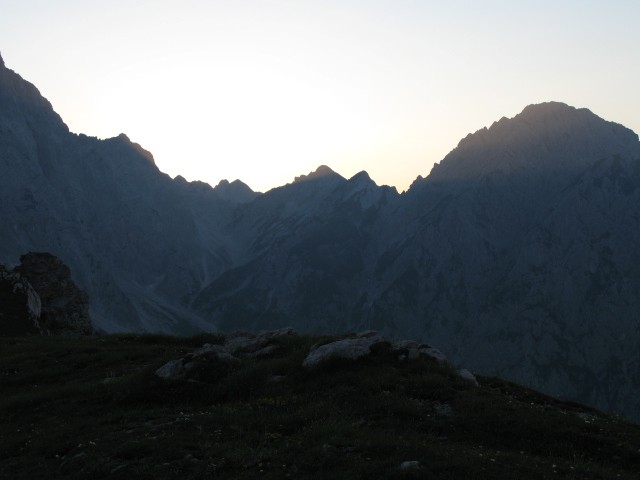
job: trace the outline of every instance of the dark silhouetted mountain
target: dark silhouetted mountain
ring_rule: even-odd
[[[376,185],[364,171],[347,180],[326,166],[260,195],[239,182],[222,182],[216,187],[166,176],[157,169],[150,154],[124,136],[103,140],[72,134],[36,89],[4,66],[0,69],[0,220],[5,232],[0,240],[0,261],[12,263],[24,250],[51,251],[70,266],[76,282],[91,295],[94,324],[105,331],[138,330],[182,333],[204,330],[268,329],[290,325],[302,331],[339,332],[372,328],[385,334],[416,338],[436,345],[451,359],[483,373],[499,374],[546,391],[640,419],[640,227],[640,143],[635,133],[589,112],[559,103],[534,104],[512,119],[505,118],[463,139],[425,178],[419,177],[402,196],[393,188]]]

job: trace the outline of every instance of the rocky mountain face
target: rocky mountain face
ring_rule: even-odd
[[[167,176],[157,169],[150,154],[124,136],[103,140],[72,134],[33,86],[2,65],[0,71],[0,221],[6,232],[0,240],[0,261],[13,263],[24,250],[51,251],[71,267],[75,281],[90,294],[93,323],[104,331],[157,331],[184,333],[206,330],[273,329],[291,325],[301,331],[338,333],[374,329],[389,337],[411,337],[438,346],[450,359],[482,373],[499,374],[548,392],[640,418],[640,354],[636,347],[640,339],[640,143],[636,134],[620,125],[603,120],[587,110],[556,103],[529,106],[520,114],[469,135],[425,178],[419,177],[405,194],[374,183],[364,171],[347,180],[325,166],[282,187],[258,195],[240,182],[221,182],[217,187]]]
[[[20,257],[21,264],[9,271],[4,265],[0,264],[0,335],[8,335],[12,336],[29,334],[78,336],[83,335],[91,335],[95,333],[89,314],[89,299],[86,293],[77,287],[72,280],[69,268],[58,258],[48,253],[38,253],[30,252]]]
[[[383,274],[388,286],[375,301],[374,323],[393,317],[397,330],[413,332],[444,348],[448,355],[471,364],[476,369],[504,375],[556,395],[566,396],[638,417],[637,393],[640,358],[634,346],[640,336],[640,269],[638,263],[640,184],[640,146],[637,135],[623,127],[600,119],[588,111],[553,103],[528,107],[514,119],[503,120],[464,139],[424,180],[417,181],[407,196],[407,204],[398,209],[395,245],[385,256],[395,259],[384,266],[396,274]]]
[[[243,246],[248,261],[229,269],[200,291],[192,306],[205,317],[216,319],[221,330],[232,330],[239,327],[256,329],[281,327],[292,324],[306,331],[341,332],[355,327],[362,315],[361,306],[362,289],[366,289],[368,264],[376,257],[380,249],[375,230],[389,208],[400,199],[394,188],[377,186],[364,171],[347,180],[323,165],[307,176],[298,177],[293,183],[266,193],[254,201],[237,209],[230,227],[233,237],[247,241]]]
[[[40,298],[28,281],[19,274],[8,270],[4,265],[0,264],[0,334],[13,336],[18,335],[41,334],[43,332],[39,322],[41,313],[41,303]]]
[[[90,335],[94,332],[89,314],[89,297],[83,290],[79,289],[71,279],[70,269],[58,258],[48,253],[37,253],[31,252],[20,257],[20,265],[13,270],[29,282],[40,298],[41,308],[39,324],[41,331],[54,335]]]

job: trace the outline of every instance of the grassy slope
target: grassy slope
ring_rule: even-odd
[[[161,381],[152,374],[159,366],[208,342],[222,341],[212,335],[187,338],[128,335],[78,339],[30,337],[0,339],[0,478],[111,478],[161,479],[176,478],[451,478],[459,479],[637,478],[640,467],[640,428],[575,404],[561,402],[501,380],[480,377],[480,389],[457,377],[452,370],[425,359],[400,363],[385,349],[360,362],[336,362],[308,371],[300,366],[310,346],[320,338],[303,336],[278,339],[279,352],[263,360],[246,359],[238,366],[211,365],[208,383]],[[400,471],[397,466],[412,459],[421,462],[418,471]]]

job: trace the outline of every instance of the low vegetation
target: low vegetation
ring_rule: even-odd
[[[90,478],[181,479],[327,478],[532,479],[559,478],[594,479],[637,479],[640,468],[640,427],[582,406],[553,399],[499,379],[478,376],[479,388],[457,376],[454,369],[425,358],[400,361],[384,348],[358,361],[332,361],[308,370],[301,365],[311,346],[329,337],[289,336],[275,339],[278,348],[266,358],[243,358],[240,363],[224,364],[211,360],[200,380],[162,380],[153,373],[166,362],[180,357],[207,343],[221,343],[223,338],[208,334],[189,338],[149,335],[116,335],[85,338],[39,337],[0,338],[0,479]]]

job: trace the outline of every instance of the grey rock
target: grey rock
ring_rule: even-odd
[[[420,350],[421,344],[415,341],[409,340],[401,340],[393,343],[392,345],[392,349],[394,352],[399,354],[399,360],[403,361],[408,359],[409,360],[414,360],[420,357]]]
[[[188,360],[215,359],[224,363],[236,363],[240,361],[237,357],[233,356],[225,346],[206,344],[204,346],[194,351],[186,357]]]
[[[159,377],[164,379],[169,380],[181,379],[185,377],[186,370],[185,367],[185,361],[182,357],[181,359],[172,360],[168,362],[158,369],[156,370],[155,375]]]
[[[400,340],[392,343],[392,351],[397,352],[404,350],[418,350],[422,345],[416,341],[410,340]]]
[[[435,412],[437,415],[449,417],[453,415],[453,411],[451,405],[437,402],[433,404],[433,408]]]
[[[268,356],[272,354],[278,350],[277,346],[273,345],[268,345],[256,351],[249,353],[248,356],[251,357],[258,358]]]
[[[420,462],[418,461],[405,461],[400,464],[399,469],[405,471],[415,470],[420,468]]]
[[[246,332],[237,332],[229,335],[226,340],[224,346],[227,351],[232,354],[241,353],[246,353],[248,354],[255,353],[266,348],[269,343],[274,339],[280,337],[297,334],[293,328],[288,327],[271,331],[262,331],[257,334]]]
[[[69,268],[58,258],[48,253],[38,253],[30,252],[20,257],[20,264],[14,270],[27,279],[39,296],[41,303],[41,314],[40,323],[43,329],[54,335],[92,335],[94,331],[89,314],[89,296],[73,282]]]
[[[367,331],[360,332],[356,334],[357,339],[358,338],[373,338],[380,337],[380,336],[379,332],[372,330],[365,330]]]
[[[445,364],[448,362],[446,356],[442,352],[435,348],[428,346],[419,348],[419,355],[426,358],[430,358],[435,360],[441,364]]]
[[[480,386],[476,378],[469,370],[465,369],[460,369],[456,371],[456,373],[459,377],[471,383],[476,386]]]
[[[263,331],[256,334],[249,332],[235,332],[227,336],[223,345],[213,344],[208,343],[179,359],[168,362],[155,372],[158,377],[171,380],[178,379],[191,379],[198,367],[207,368],[218,368],[218,364],[231,365],[241,362],[239,355],[257,358],[270,355],[277,350],[277,346],[269,344],[275,338],[296,334],[293,329],[289,327],[272,331]],[[214,359],[215,363],[206,363]]]
[[[40,324],[41,308],[41,300],[37,293],[26,279],[18,273],[8,271],[4,265],[0,264],[0,335],[43,334],[47,333]]]
[[[198,381],[200,377],[199,369],[205,366],[208,368],[219,368],[220,365],[232,365],[241,361],[227,352],[224,348],[219,345],[215,345],[205,344],[204,346],[189,354],[182,358],[170,361],[155,371],[156,376],[168,380],[193,380]],[[216,361],[210,364],[211,359]]]
[[[227,339],[224,345],[225,349],[232,354],[239,353],[249,353],[254,352],[266,346],[269,342],[269,338],[260,335],[256,336],[239,336]]]
[[[311,350],[303,362],[303,366],[308,367],[314,366],[331,359],[339,358],[353,360],[369,355],[371,352],[371,347],[377,344],[383,343],[384,339],[376,335],[374,336],[368,336],[357,338],[349,338],[336,341],[323,345]]]

